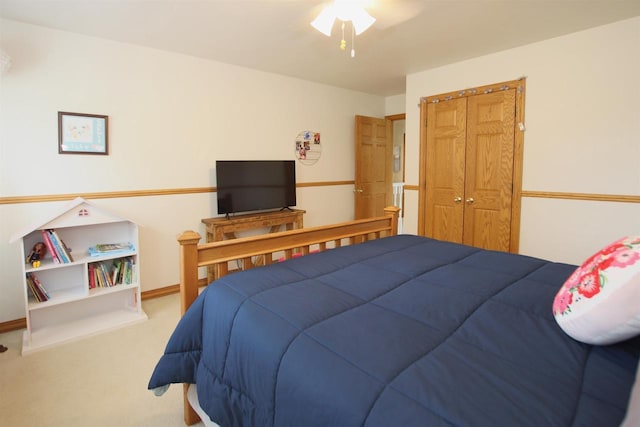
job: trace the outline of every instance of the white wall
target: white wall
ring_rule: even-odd
[[[13,66],[0,80],[0,197],[67,194],[137,190],[195,188],[215,186],[213,165],[216,159],[294,159],[294,140],[299,132],[307,129],[322,132],[322,158],[312,166],[297,164],[297,182],[345,181],[354,179],[354,115],[385,116],[385,98],[182,55],[27,25],[13,21],[0,20],[0,38],[3,48],[13,58]],[[94,200],[95,204],[140,223],[142,291],[178,283],[177,234],[186,229],[203,230],[200,219],[216,215],[215,193]],[[17,244],[8,244],[11,235],[68,202],[0,204],[0,322],[24,317],[23,295],[20,283],[20,258]],[[57,111],[109,115],[109,156],[61,155],[57,152]],[[317,225],[348,220],[353,217],[352,185],[298,188],[298,207],[307,210],[305,225]]]
[[[640,195],[640,84],[640,16],[632,19],[407,76],[406,108],[407,120],[407,184],[418,185],[419,123],[419,101],[421,97],[526,77],[525,137],[523,190],[536,191]],[[577,264],[603,245],[625,235],[640,234],[640,204],[525,198],[523,202],[520,247],[522,253]],[[417,231],[417,191],[408,191],[406,197],[405,232]]]
[[[14,58],[10,72],[0,77],[0,197],[214,186],[214,160],[229,158],[293,158],[293,140],[299,131],[309,129],[322,132],[323,151],[321,160],[313,166],[297,166],[298,182],[353,180],[353,115],[381,116],[407,112],[407,185],[418,185],[419,97],[527,76],[524,190],[640,195],[640,84],[640,17],[407,76],[407,95],[383,98],[176,54],[0,20],[1,47]],[[576,264],[601,245],[624,234],[640,233],[640,204],[524,198],[522,211],[521,252]],[[143,291],[178,283],[176,236],[184,229],[202,230],[200,219],[215,215],[215,193],[95,200],[94,203],[140,223],[142,281]],[[12,233],[42,217],[66,202],[0,204],[0,322],[24,317],[18,247],[7,243]],[[110,156],[58,155],[57,150],[57,111],[105,114],[110,118]],[[353,216],[352,186],[306,187],[298,190],[298,206],[307,210],[305,225],[315,225],[347,220]],[[417,231],[417,191],[406,191],[405,232]]]
[[[405,113],[406,103],[406,96],[403,94],[400,95],[390,96],[385,99],[385,115],[390,115],[401,114]]]

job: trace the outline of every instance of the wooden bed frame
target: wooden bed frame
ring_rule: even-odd
[[[199,294],[199,276],[198,272],[200,267],[215,266],[215,278],[221,277],[229,273],[228,265],[229,261],[241,261],[244,269],[252,268],[258,264],[253,259],[258,256],[262,264],[270,264],[281,259],[278,254],[284,253],[284,259],[289,259],[295,255],[306,255],[313,251],[323,251],[330,248],[361,243],[367,241],[397,234],[399,208],[392,206],[384,209],[385,216],[302,229],[209,243],[199,244],[201,236],[193,231],[185,231],[178,239],[181,247],[180,254],[180,282],[181,314],[183,315]],[[197,423],[200,419],[187,400],[188,384],[184,384],[184,419],[187,426]]]

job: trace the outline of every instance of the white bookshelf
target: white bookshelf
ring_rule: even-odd
[[[56,214],[15,235],[11,241],[20,241],[23,279],[20,285],[23,289],[27,323],[23,338],[22,355],[143,321],[148,318],[141,307],[140,266],[138,227],[134,222],[108,212],[78,197]],[[103,262],[109,265],[119,259],[131,259],[135,267],[132,271],[130,283],[90,289],[89,264]],[[37,268],[25,261],[35,243],[44,241],[41,230],[53,229],[71,250],[73,262],[55,264],[49,250]],[[134,250],[128,252],[94,256],[89,255],[88,248],[101,243],[115,243],[132,242]],[[39,302],[29,291],[26,279],[27,273],[34,273],[47,291],[50,298],[46,301]]]

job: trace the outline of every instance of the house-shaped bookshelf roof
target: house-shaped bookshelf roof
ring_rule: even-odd
[[[89,224],[101,224],[114,222],[127,221],[134,222],[129,219],[117,216],[99,207],[80,197],[78,197],[72,201],[57,212],[25,229],[13,235],[10,241],[12,243],[20,239],[35,230],[53,228],[60,228],[78,226]]]

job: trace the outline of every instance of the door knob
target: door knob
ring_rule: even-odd
[[[462,201],[462,197],[458,196],[459,197],[454,198],[454,202],[457,203],[461,203]]]
[[[353,192],[363,193],[362,192],[364,191],[361,189],[354,189]]]
[[[466,198],[466,203],[471,204],[472,204],[476,201],[472,198],[468,198],[467,200]]]

